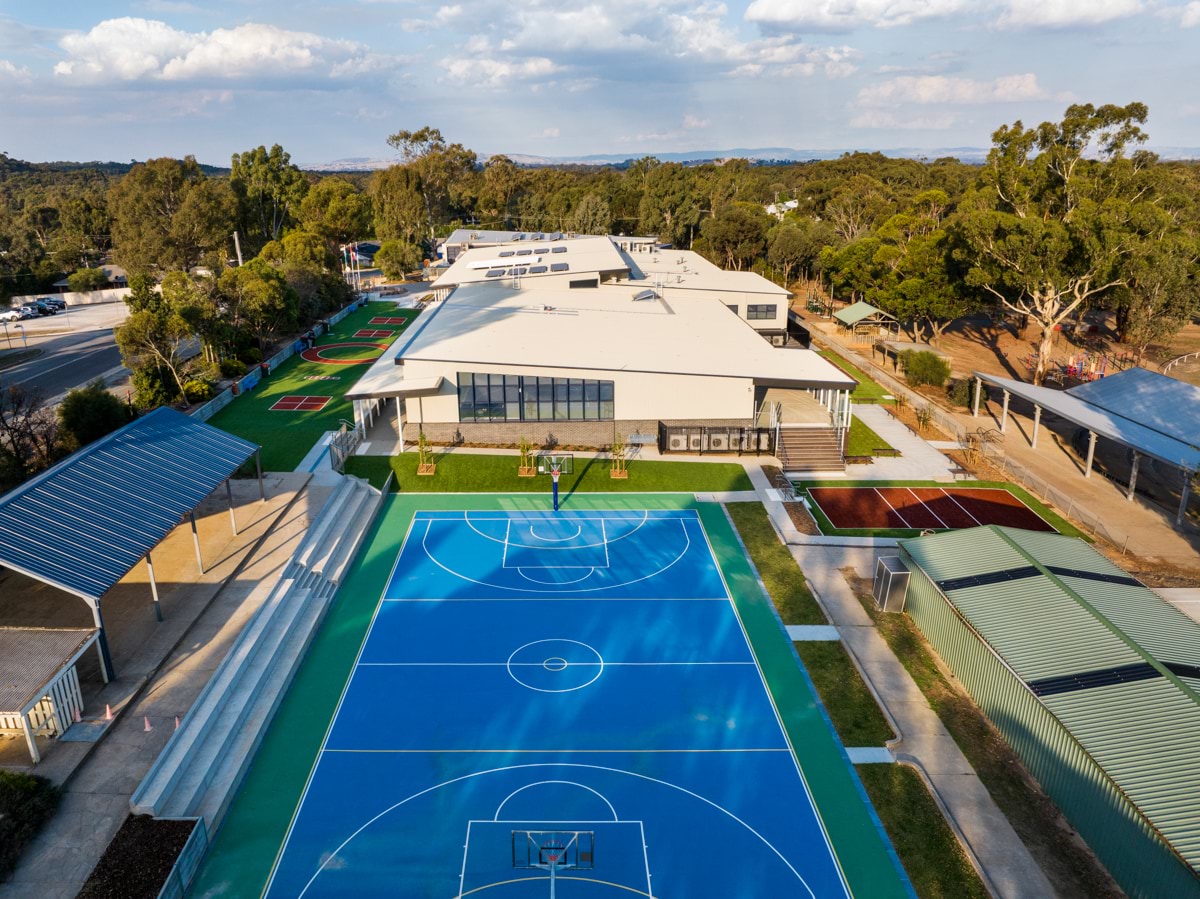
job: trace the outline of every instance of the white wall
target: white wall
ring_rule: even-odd
[[[47,296],[64,300],[69,305],[88,305],[121,302],[131,293],[131,288],[115,288],[85,292],[43,293],[14,297],[11,306],[18,307],[31,301]]]
[[[403,364],[403,378],[418,379],[440,376],[446,378],[441,394],[421,400],[424,420],[431,423],[458,422],[457,375],[459,371],[549,377],[609,380],[614,381],[614,412],[616,420],[749,419],[754,415],[754,391],[752,378],[718,377],[655,373],[447,363],[410,360]],[[415,410],[416,404],[410,400],[410,410]]]

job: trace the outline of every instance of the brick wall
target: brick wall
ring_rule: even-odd
[[[442,445],[460,442],[517,447],[522,436],[541,446],[567,446],[605,449],[609,447],[616,433],[627,439],[632,434],[652,434],[657,440],[659,420],[626,420],[621,421],[491,422],[428,423],[423,427],[427,438],[432,444]],[[666,425],[700,427],[750,427],[754,423],[749,419],[725,419],[707,420],[690,419],[663,421]],[[405,424],[404,437],[406,441],[416,441],[421,428],[417,423],[411,421]]]

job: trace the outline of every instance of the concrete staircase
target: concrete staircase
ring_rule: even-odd
[[[359,478],[344,477],[327,500],[282,573],[249,621],[129,802],[134,813],[173,817],[204,817],[210,834],[216,829],[353,558],[382,505],[383,495]]]
[[[776,454],[782,463],[783,469],[788,472],[827,473],[845,473],[845,460],[834,428],[812,427],[784,427],[780,429]]]

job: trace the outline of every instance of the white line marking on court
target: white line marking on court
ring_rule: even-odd
[[[527,643],[514,650],[509,656],[507,668],[510,677],[518,684],[531,690],[544,693],[560,693],[573,692],[589,686],[597,680],[604,671],[604,661],[600,652],[593,647],[580,641],[564,638],[548,638]],[[597,661],[591,663],[586,667],[596,667],[596,674],[583,683],[559,689],[548,689],[536,687],[518,678],[513,671],[512,660],[521,652],[534,646],[552,643],[567,643],[582,647],[595,655]],[[571,665],[565,664],[560,671],[564,671]],[[537,664],[544,665],[544,661]]]
[[[446,662],[362,662],[357,667],[506,667],[542,667],[544,663],[466,662],[444,661]],[[627,662],[611,662],[606,660],[602,664],[608,667],[679,667],[702,666],[746,666],[753,665],[753,661],[681,661]],[[572,662],[572,666],[583,667],[602,663]]]
[[[914,529],[903,516],[887,499],[877,488],[871,488],[898,517],[906,528],[910,529]]]
[[[447,754],[609,754],[730,754],[743,753],[764,754],[793,752],[787,747],[748,747],[717,749],[649,749],[639,748],[625,749],[615,748],[593,749],[563,748],[554,749],[540,748],[512,748],[466,749],[447,747],[425,747],[421,748],[391,749],[340,748],[322,750],[322,754],[367,755],[382,755]]]
[[[572,540],[578,537],[582,534],[582,526],[577,524],[575,533],[571,535],[563,537],[544,537],[536,533],[535,527],[535,523],[529,523],[529,533],[532,538],[549,542],[562,542]]]
[[[982,525],[982,522],[961,503],[955,495],[943,490],[943,493],[947,496],[969,517],[978,525]]]
[[[675,565],[688,553],[691,543],[684,519],[676,519],[683,529],[684,539],[684,547],[674,559],[658,570],[635,579],[594,587],[586,587],[571,592],[579,593],[618,588],[645,581],[664,573]],[[522,592],[520,588],[478,580],[461,574],[439,561],[433,554],[428,545],[429,529],[427,525],[425,536],[422,539],[422,548],[431,562],[452,576],[477,585],[516,592]],[[557,591],[537,591],[549,593]],[[559,600],[564,597],[554,597]]]
[[[549,596],[481,597],[433,597],[411,598],[406,597],[384,598],[383,602],[396,603],[423,603],[427,602],[438,603],[463,602],[467,603],[490,602],[514,602],[518,601],[539,602],[653,602],[728,602],[727,597],[664,598],[551,595]],[[494,586],[489,583],[482,586]],[[503,588],[516,590],[518,588]]]
[[[302,793],[290,820],[286,834],[273,862],[271,873],[262,895],[268,894],[278,871],[279,865],[286,850],[316,774],[321,759],[328,748],[328,742],[343,703],[349,691],[363,653],[383,606],[383,593],[376,604],[371,621],[362,639],[355,658],[355,663],[349,671],[336,707],[327,725],[322,739],[321,748],[315,756]],[[383,590],[386,594],[387,587],[395,576],[405,546],[412,535],[416,524],[416,514],[410,521]]]
[[[609,541],[607,535],[605,520],[601,520],[600,526],[601,528],[601,535],[604,547],[605,557],[605,569],[611,567],[609,548]]]
[[[586,571],[582,576],[571,580],[542,580],[528,575],[524,567],[518,567],[514,569],[520,576],[533,583],[554,586],[580,583],[595,574],[596,568],[577,569],[572,566],[560,566],[551,568],[546,567],[529,569],[535,571],[580,570]]]
[[[365,830],[379,820],[404,804],[441,788],[489,774],[537,768],[565,767],[602,771],[631,777],[659,784],[692,797],[724,814],[760,840],[792,873],[812,899],[816,899],[815,894],[801,875],[786,857],[769,841],[756,830],[728,809],[699,794],[673,783],[636,772],[606,766],[577,763],[550,763],[515,765],[466,774],[427,788],[411,795],[378,813],[363,824],[325,857],[299,894],[297,899],[302,899],[314,882],[339,853]]]
[[[608,521],[623,522],[636,521],[636,526],[609,541],[614,543],[633,535],[650,521],[676,521],[697,520],[693,510],[660,510],[691,514],[687,516],[668,514],[651,519],[649,510],[643,510],[641,520],[616,516],[588,516],[576,515],[564,520],[577,522],[590,521],[604,522]],[[463,521],[478,535],[491,542],[500,543],[500,539],[485,533],[474,527],[473,522],[494,521],[503,521],[511,525],[515,515],[528,516],[528,512],[515,512],[507,517],[470,517],[469,512],[463,512]],[[444,521],[457,522],[459,518],[431,518],[425,517],[425,521]],[[600,543],[582,544],[570,548],[588,548],[600,546]],[[532,532],[532,524],[530,524],[531,534],[539,539],[549,540],[554,538],[542,538]],[[581,526],[576,536],[582,533]],[[508,542],[507,534],[504,542]],[[530,521],[527,516],[524,521]],[[560,538],[564,540],[574,538]],[[548,549],[553,547],[542,547]]]
[[[808,783],[806,776],[800,764],[790,737],[757,656],[736,603],[716,556],[706,530],[701,522],[700,528],[708,548],[712,564],[715,566],[728,595],[728,600],[740,627],[744,640],[758,671],[762,687],[772,707],[782,736],[791,753],[791,758],[806,793],[813,815],[819,826],[830,857],[834,864],[847,897],[853,897],[848,882]],[[727,524],[736,535],[737,531],[727,511],[723,509]],[[739,542],[739,549],[745,559],[749,561],[744,549]]]
[[[917,503],[925,508],[936,520],[940,522],[943,528],[949,527],[943,519],[935,512],[930,504],[916,495],[912,489],[906,487],[906,489]],[[941,493],[945,494],[944,489]]]
[[[502,569],[507,566],[507,551],[509,544],[509,538],[511,527],[511,520],[506,526],[505,535],[502,552],[502,558],[501,567]],[[428,551],[426,548],[427,555],[429,555]]]
[[[500,822],[500,814],[506,804],[515,796],[524,791],[538,786],[556,784],[574,786],[593,794],[606,804],[612,814],[612,822],[619,822],[620,818],[611,802],[605,796],[595,789],[573,781],[559,780],[546,780],[525,785],[510,793],[499,805],[494,813],[493,822]]]

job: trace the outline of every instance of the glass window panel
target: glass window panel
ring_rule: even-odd
[[[573,420],[579,420],[584,418],[584,410],[583,401],[584,393],[583,380],[579,379],[568,379],[569,416],[568,417]]]
[[[614,382],[608,381],[600,381],[600,399],[603,401],[611,401],[614,397]]]
[[[569,386],[568,379],[554,379],[554,420],[565,420],[569,418],[568,390]]]
[[[602,400],[599,405],[599,416],[601,420],[614,420],[614,403],[610,400]]]

